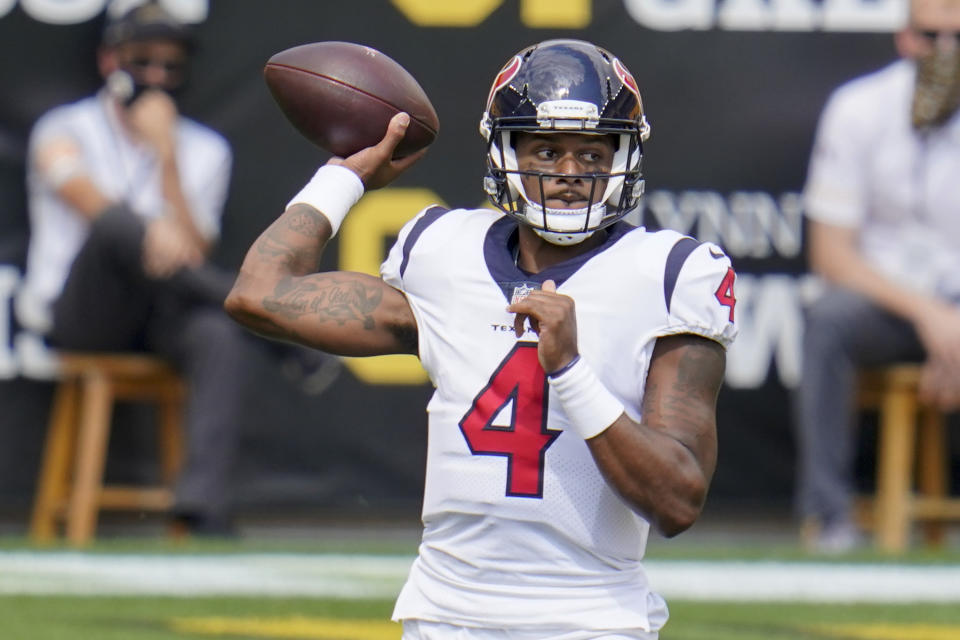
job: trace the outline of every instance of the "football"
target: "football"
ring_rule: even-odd
[[[400,158],[420,150],[433,142],[439,132],[439,121],[435,110],[423,89],[409,72],[391,58],[372,48],[355,43],[328,41],[302,45],[287,49],[272,56],[265,65],[264,78],[275,100],[286,117],[302,135],[320,147],[338,156],[345,157],[379,142],[385,134],[390,119],[398,112],[406,112],[412,117],[404,138],[397,147],[394,157]]]

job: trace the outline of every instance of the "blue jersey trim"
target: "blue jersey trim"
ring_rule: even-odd
[[[674,244],[669,253],[666,260],[664,276],[664,298],[668,314],[671,306],[672,296],[682,267],[688,257],[701,243],[689,237],[683,237]]]
[[[501,289],[507,301],[511,301],[514,289],[523,286],[539,289],[544,281],[550,279],[560,286],[591,258],[608,249],[636,227],[622,222],[616,223],[606,228],[607,236],[604,242],[591,250],[564,261],[535,274],[526,273],[517,266],[514,259],[514,251],[517,241],[516,237],[518,222],[511,218],[504,216],[493,223],[487,233],[484,243],[484,254],[489,273]]]
[[[405,240],[402,251],[402,259],[399,270],[400,277],[402,278],[408,265],[411,251],[414,245],[426,228],[449,210],[443,207],[437,206],[433,206],[425,212],[423,216],[416,222]]]

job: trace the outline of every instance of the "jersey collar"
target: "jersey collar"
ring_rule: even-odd
[[[536,274],[530,274],[520,269],[516,264],[514,256],[518,231],[518,222],[510,217],[504,216],[495,221],[488,230],[484,243],[484,256],[489,273],[501,289],[508,302],[512,300],[515,290],[519,288],[540,288],[543,282],[550,279],[559,287],[582,266],[593,257],[611,247],[635,227],[621,221],[606,228],[607,236],[603,243],[588,251],[552,266]]]

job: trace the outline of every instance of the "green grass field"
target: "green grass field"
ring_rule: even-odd
[[[390,621],[391,599],[346,599],[319,597],[199,597],[30,595],[0,595],[0,640],[205,640],[213,638],[248,640],[400,640],[400,626]],[[660,638],[668,640],[960,640],[960,603],[853,604],[849,603],[707,602],[670,598],[671,619]],[[347,538],[321,541],[261,540],[211,541],[176,544],[160,539],[109,539],[97,542],[83,557],[135,554],[176,558],[206,555],[293,553],[304,554],[413,554],[410,541],[358,541]],[[804,558],[794,547],[746,545],[707,546],[672,542],[652,545],[652,555],[663,558],[709,561],[774,559],[800,563]],[[943,567],[960,565],[960,552],[953,547],[943,551],[914,550],[896,560],[867,551],[828,562],[861,563]],[[20,538],[0,538],[0,553],[38,551]],[[51,549],[52,554],[64,551],[63,547]]]
[[[0,636],[9,640],[207,640],[211,638],[257,639],[368,640],[399,640],[400,626],[388,621],[393,602],[386,601],[285,598],[183,598],[24,596],[0,597],[0,619],[4,620]],[[868,640],[957,640],[960,636],[960,608],[956,604],[876,605],[829,605],[750,603],[708,603],[683,601],[671,603],[672,618],[661,635],[663,640],[806,640],[845,639]]]

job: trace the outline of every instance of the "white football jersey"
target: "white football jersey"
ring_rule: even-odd
[[[505,310],[511,299],[551,278],[576,304],[579,352],[632,418],[639,421],[648,367],[656,337],[688,332],[728,345],[734,337],[733,271],[729,260],[716,245],[703,244],[673,231],[650,232],[621,223],[609,228],[604,245],[532,276],[515,266],[516,221],[490,209],[450,210],[432,206],[405,225],[381,270],[384,281],[404,292],[419,324],[419,356],[437,390],[428,405],[429,429],[422,544],[394,612],[394,619],[421,619],[467,626],[520,628],[542,626],[577,629],[659,629],[668,617],[664,601],[650,589],[641,564],[650,524],[634,513],[603,479],[584,440],[570,429],[559,403],[554,401],[537,355],[537,335],[530,329],[518,340],[513,332],[514,316]]]

